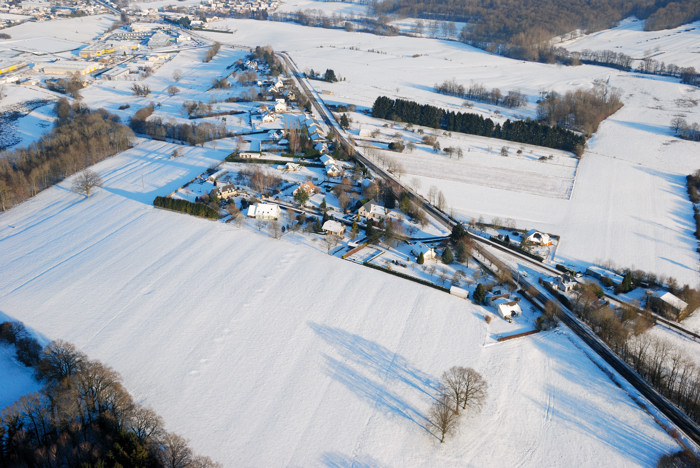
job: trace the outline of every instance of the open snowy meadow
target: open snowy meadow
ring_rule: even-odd
[[[175,161],[168,158],[175,146],[163,143],[145,142],[94,167],[105,180],[104,188],[86,200],[70,191],[69,179],[0,216],[0,310],[48,339],[62,338],[118,370],[136,400],[152,407],[165,418],[167,427],[191,439],[194,448],[229,466],[346,466],[354,463],[371,466],[598,466],[602,459],[617,466],[647,466],[677,446],[672,438],[592,361],[565,329],[495,344],[481,308],[464,300],[329,256],[290,237],[275,240],[263,233],[156,209],[150,203],[155,195],[166,195],[225,155],[207,148],[191,148]],[[454,365],[470,366],[481,372],[489,383],[489,396],[481,413],[464,416],[458,434],[442,446],[428,431],[427,413],[441,372]]]
[[[43,339],[63,339],[118,371],[135,400],[153,408],[164,417],[166,428],[191,439],[193,448],[228,467],[341,466],[395,467],[442,466],[653,466],[661,455],[681,447],[636,400],[641,397],[610,379],[609,371],[566,327],[500,343],[495,341],[506,322],[485,322],[483,308],[448,294],[327,255],[324,245],[295,233],[277,240],[249,224],[240,227],[153,208],[153,197],[168,195],[225,158],[234,148],[232,138],[196,147],[139,139],[135,147],[93,166],[105,184],[86,200],[72,191],[70,178],[0,215],[0,319],[19,319]],[[443,145],[464,149],[461,160],[437,154],[406,129],[382,127],[386,122],[355,114],[351,129],[379,128],[386,143],[396,131],[416,141],[416,151],[389,154],[403,164],[407,181],[418,179],[421,194],[436,185],[458,218],[514,218],[518,228],[537,228],[560,236],[556,259],[581,267],[604,260],[676,277],[682,283],[698,284],[698,258],[684,176],[698,169],[698,144],[677,139],[668,127],[672,117],[681,114],[698,121],[698,110],[686,104],[700,96],[697,91],[674,81],[591,66],[565,67],[505,59],[455,42],[401,37],[384,37],[249,20],[226,20],[210,24],[234,33],[199,32],[197,36],[236,46],[271,45],[277,51],[287,51],[300,69],[331,70],[344,79],[337,83],[311,82],[328,104],[355,104],[358,110],[369,108],[379,95],[398,97],[499,119],[535,116],[539,92],[590,88],[599,79],[620,90],[625,106],[601,125],[580,160],[559,151],[508,144],[510,157],[499,156],[503,142],[462,135],[437,135]],[[132,80],[96,82],[82,90],[84,104],[116,113],[124,121],[154,100],[157,116],[184,122],[184,100],[209,101],[211,84],[248,51],[226,47],[207,65],[200,61],[206,49],[196,46],[179,53],[143,81],[153,92],[145,98],[131,94]],[[451,366],[473,367],[489,383],[489,396],[480,412],[463,415],[456,435],[440,445],[427,419],[440,375]],[[432,85],[453,78],[466,86],[473,82],[525,93],[530,101],[525,108],[509,110],[475,102],[468,110],[461,99],[434,93]],[[0,408],[38,386],[5,348],[0,348]],[[60,49],[72,41],[87,42],[111,25],[112,16],[64,20],[53,34]],[[27,22],[11,35],[27,47],[48,47],[31,39],[49,36]],[[51,118],[42,110],[17,128],[46,128]],[[29,85],[11,88],[34,98],[45,92]],[[225,122],[230,131],[245,125],[238,116]],[[182,92],[171,96],[166,89],[175,83]],[[301,0],[294,5],[311,8],[315,3]],[[179,70],[183,79],[176,84],[172,75]],[[142,3],[145,9],[164,3]],[[183,156],[170,158],[176,148]]]

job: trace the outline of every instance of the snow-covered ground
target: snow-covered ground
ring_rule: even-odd
[[[700,69],[700,21],[680,26],[671,30],[649,31],[644,31],[644,21],[632,17],[624,20],[616,27],[561,42],[554,44],[572,51],[593,50],[609,50],[623,53],[639,60],[649,57],[659,62],[677,65],[681,67],[695,67],[696,70]]]
[[[669,122],[678,114],[693,122],[698,107],[684,107],[690,99],[697,99],[697,90],[671,79],[620,72],[609,68],[590,66],[567,67],[519,61],[492,55],[459,43],[406,37],[382,37],[380,42],[374,35],[302,27],[284,23],[263,23],[245,20],[223,20],[217,23],[238,31],[234,35],[206,34],[213,39],[250,45],[271,44],[275,49],[288,51],[300,69],[324,70],[329,67],[346,80],[338,83],[311,82],[315,87],[334,93],[323,97],[331,101],[355,104],[358,108],[371,106],[377,96],[386,95],[432,104],[456,111],[465,111],[462,100],[432,92],[433,85],[454,77],[467,87],[472,81],[503,90],[519,89],[528,96],[529,104],[525,109],[501,110],[503,116],[535,117],[535,100],[543,90],[563,91],[592,87],[595,80],[602,80],[621,90],[625,106],[601,125],[580,162],[571,198],[567,200],[508,190],[446,180],[437,181],[445,194],[448,206],[466,218],[512,218],[522,225],[562,235],[558,259],[583,266],[608,259],[623,267],[633,267],[675,277],[682,283],[697,285],[699,269],[691,207],[683,182],[684,176],[698,169],[697,157],[698,144],[680,140],[672,135]],[[472,110],[493,116],[493,106],[475,104]]]
[[[15,347],[5,343],[0,343],[0,376],[2,376],[2,382],[0,385],[0,408],[4,408],[10,405],[23,396],[39,390],[40,386],[33,376],[32,370],[17,361],[15,357]],[[0,314],[0,323],[8,318]]]
[[[96,165],[106,184],[87,200],[71,192],[69,179],[0,216],[0,310],[50,339],[62,338],[118,370],[137,401],[154,407],[165,419],[167,427],[191,439],[195,449],[231,466],[343,466],[355,463],[376,466],[599,466],[601,462],[616,466],[650,466],[660,454],[676,450],[678,445],[576,346],[567,332],[555,331],[493,345],[481,308],[447,294],[334,258],[294,241],[294,236],[276,240],[243,228],[155,209],[150,203],[155,195],[166,195],[225,156],[225,152],[190,147],[181,158],[169,159],[175,145],[147,142]],[[489,382],[490,395],[481,413],[465,417],[457,435],[442,446],[424,430],[432,392],[442,371],[456,364],[478,369]]]

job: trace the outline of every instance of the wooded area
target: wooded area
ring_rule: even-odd
[[[461,0],[384,0],[376,3],[374,7],[376,15],[389,14],[420,18],[464,22],[469,23],[460,36],[463,41],[482,48],[529,60],[543,60],[552,48],[546,43],[551,38],[579,29],[590,32],[609,28],[621,20],[632,15],[642,19],[647,19],[646,30],[656,30],[676,27],[700,18],[700,3],[695,0],[480,0],[473,1]]]
[[[384,96],[380,96],[375,100],[372,110],[373,117],[410,123],[434,128],[501,139],[570,151],[580,156],[583,152],[585,141],[584,137],[564,128],[546,125],[535,121],[507,120],[502,124],[496,124],[490,119],[476,114],[447,111],[430,105],[422,105],[415,102],[398,99],[394,100]]]
[[[98,361],[91,360],[71,344],[63,341],[54,341],[43,349],[20,322],[2,322],[0,326],[0,344],[15,346],[17,360],[35,372],[35,378],[44,385],[39,392],[25,395],[12,405],[4,409],[0,418],[0,466],[61,467],[187,467],[212,468],[220,466],[207,457],[195,456],[186,439],[165,430],[163,421],[154,411],[135,402],[121,383],[121,376],[114,370]]]
[[[175,123],[163,122],[160,117],[149,119],[154,111],[154,107],[150,105],[138,110],[130,120],[130,125],[134,132],[145,134],[154,139],[161,140],[171,139],[180,141],[190,145],[200,145],[208,141],[227,136],[226,126],[223,122],[219,126],[209,122],[202,122],[197,124],[189,123],[179,124]]]
[[[8,152],[0,161],[0,210],[4,211],[71,175],[106,158],[131,147],[134,135],[130,129],[121,123],[119,117],[101,109],[93,112],[79,102],[71,106],[66,99],[60,99],[55,106],[57,121],[54,129],[29,147]]]

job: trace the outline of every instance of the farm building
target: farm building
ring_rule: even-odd
[[[322,227],[323,231],[329,234],[341,235],[345,233],[346,226],[337,221],[333,220],[327,220]]]
[[[524,237],[524,241],[537,245],[548,246],[553,244],[549,235],[533,229],[527,232]]]
[[[372,219],[377,221],[386,218],[386,209],[382,206],[378,205],[374,200],[370,200],[365,204],[358,210],[358,214],[362,217],[368,219]]]
[[[272,204],[259,203],[249,206],[247,213],[247,217],[263,220],[274,220],[278,219],[281,213],[281,209],[278,205]]]
[[[652,310],[667,317],[674,319],[679,319],[681,315],[686,311],[688,304],[676,296],[669,292],[655,294],[649,298],[649,304]]]
[[[64,60],[60,60],[54,62],[45,64],[42,69],[44,73],[55,75],[71,75],[75,73],[82,75],[86,75],[102,67],[101,64],[94,62],[70,61]]]

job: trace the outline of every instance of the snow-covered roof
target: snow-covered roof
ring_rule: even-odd
[[[501,298],[496,300],[495,304],[500,315],[504,318],[510,317],[514,314],[521,314],[521,309],[518,303],[505,298]]]
[[[338,234],[342,233],[344,231],[344,227],[340,222],[333,220],[328,220],[323,224],[322,229],[325,231]]]
[[[253,218],[275,218],[279,216],[280,212],[280,207],[274,204],[270,204],[258,203],[259,204],[252,205],[248,207],[247,216]]]
[[[419,256],[421,253],[425,256],[427,254],[434,254],[434,250],[430,247],[420,242],[413,246],[412,251],[415,255]]]
[[[684,310],[688,305],[688,304],[676,296],[669,292],[667,292],[664,294],[659,296],[659,299],[668,304],[678,311]]]
[[[369,201],[364,205],[362,207],[364,211],[373,215],[381,217],[386,217],[386,208],[382,206],[377,204],[373,201]]]
[[[331,164],[335,163],[335,161],[331,156],[327,155],[323,155],[318,159],[325,165]]]

